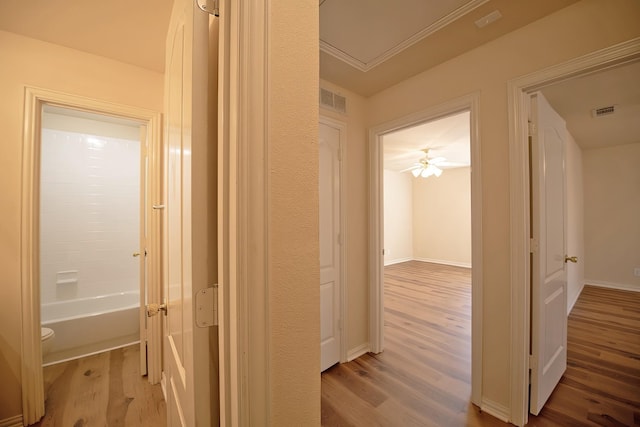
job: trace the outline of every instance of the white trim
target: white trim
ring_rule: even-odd
[[[585,286],[590,286],[620,290],[636,292],[640,292],[640,286],[631,284],[627,284],[611,282],[591,280],[585,279]]]
[[[22,427],[23,425],[23,419],[22,415],[16,415],[16,416],[0,420],[0,427]]]
[[[510,409],[507,407],[489,399],[483,399],[480,407],[482,411],[504,422],[509,423],[510,421]]]
[[[510,237],[511,305],[511,352],[510,356],[511,374],[511,418],[516,425],[525,425],[528,419],[528,364],[530,328],[529,321],[530,302],[529,297],[529,205],[527,131],[528,109],[528,94],[550,84],[599,71],[636,60],[640,57],[640,38],[636,38],[509,81],[507,85],[508,95],[510,167]]]
[[[402,263],[414,260],[414,258],[410,257],[404,257],[406,258],[402,258],[386,261],[384,263],[384,267],[388,266]]]
[[[22,330],[22,389],[23,419],[26,424],[34,424],[44,415],[44,397],[41,346],[39,267],[39,192],[40,130],[42,106],[47,104],[125,118],[138,121],[147,126],[147,140],[150,147],[160,147],[161,122],[160,113],[150,110],[122,105],[54,91],[26,86],[25,95],[22,177],[21,244]],[[158,328],[157,332],[159,341],[160,332]],[[158,290],[161,283],[157,282]],[[154,365],[149,365],[150,371]]]
[[[381,142],[383,135],[401,129],[454,114],[463,111],[470,111],[471,169],[472,257],[472,332],[471,342],[472,354],[472,385],[471,402],[480,406],[482,390],[482,332],[483,324],[482,243],[483,239],[482,228],[482,197],[481,146],[479,128],[479,100],[480,94],[476,92],[374,127],[369,130],[370,171],[369,181],[370,203],[369,262],[370,291],[369,324],[370,350],[375,353],[381,352],[384,345],[383,330],[384,326],[383,279],[383,236],[384,232],[383,191],[382,177],[383,173]]]
[[[328,43],[320,39],[320,50],[329,54],[363,72],[367,72],[377,66],[438,31],[481,6],[490,0],[471,0],[457,9],[451,12],[425,28],[386,51],[369,62],[364,62],[359,60]]]
[[[440,260],[424,258],[414,258],[415,261],[425,262],[446,265],[458,267],[469,268],[473,267],[471,263],[466,263],[447,260]]]
[[[356,359],[361,356],[369,352],[370,348],[369,343],[364,343],[348,351],[346,361],[349,362]]]
[[[269,2],[258,0],[239,1],[223,0],[220,4],[220,20],[218,140],[218,251],[220,318],[219,337],[220,359],[220,425],[246,425],[270,419],[270,364],[269,276],[268,248],[269,222],[268,210],[270,190],[268,137],[269,69]]]
[[[340,293],[339,312],[341,321],[340,336],[340,363],[349,362],[347,348],[348,313],[346,309],[347,305],[347,264],[346,255],[348,247],[347,206],[346,178],[347,162],[346,150],[347,142],[347,125],[345,122],[328,117],[320,114],[319,121],[321,123],[336,128],[340,133],[339,147],[340,165],[339,169],[340,175],[340,234],[341,238],[340,253]]]
[[[568,308],[567,311],[567,317],[571,312],[572,310],[580,296],[584,288],[584,283],[580,288],[573,300],[569,302]]]

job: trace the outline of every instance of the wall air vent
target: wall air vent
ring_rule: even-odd
[[[341,113],[346,114],[346,98],[333,92],[323,88],[320,88],[320,103],[321,107],[324,107]]]
[[[614,114],[616,111],[616,105],[612,105],[612,106],[603,107],[601,108],[597,108],[592,110],[592,117],[596,118]]]

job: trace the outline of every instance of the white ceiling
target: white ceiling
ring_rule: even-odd
[[[559,83],[541,90],[552,106],[566,121],[568,130],[582,149],[588,149],[640,142],[640,60],[632,63]],[[616,113],[611,115],[597,118],[592,117],[591,109],[606,107],[611,105],[616,105]]]
[[[424,149],[429,149],[428,158],[443,157],[448,162],[438,166],[443,169],[466,166],[470,166],[470,112],[463,112],[415,126],[404,129],[387,134],[382,137],[383,149],[384,169],[399,172],[406,170],[425,157]]]

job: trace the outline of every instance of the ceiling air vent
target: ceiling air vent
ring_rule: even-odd
[[[592,110],[592,116],[595,118],[601,117],[614,114],[616,111],[616,105],[612,105],[612,106],[603,107],[601,108],[597,108]]]
[[[343,96],[337,94],[326,89],[320,88],[320,106],[331,109],[336,111],[342,113],[346,114],[346,98]]]

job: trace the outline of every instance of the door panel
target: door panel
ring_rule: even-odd
[[[341,267],[339,233],[340,235],[340,130],[320,122],[319,153],[319,210],[320,236],[320,298],[321,320],[321,369],[322,371],[340,361],[340,285]]]
[[[567,285],[565,256],[566,252],[566,221],[565,202],[566,198],[565,167],[565,156],[566,128],[564,120],[553,110],[541,93],[532,94],[531,112],[534,132],[531,141],[532,238],[534,242],[532,254],[531,311],[531,380],[530,411],[534,414],[538,414],[562,376],[566,368],[567,345],[567,315],[566,311]]]
[[[209,347],[209,328],[195,328],[193,301],[195,293],[209,286],[207,239],[208,228],[212,223],[206,208],[207,200],[206,173],[209,166],[206,154],[207,138],[206,101],[207,86],[208,38],[208,15],[198,9],[195,2],[190,0],[175,0],[167,37],[167,58],[165,78],[165,103],[166,125],[165,156],[165,197],[164,268],[166,313],[164,351],[168,420],[171,426],[215,425],[211,415],[212,398],[218,398],[212,391],[211,353],[217,350],[214,341],[213,348]],[[204,347],[206,351],[195,351]]]

